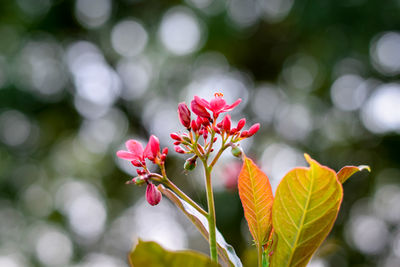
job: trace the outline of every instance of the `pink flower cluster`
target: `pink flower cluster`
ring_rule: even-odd
[[[174,140],[175,150],[178,153],[194,153],[195,155],[187,160],[184,167],[188,170],[192,170],[196,165],[196,160],[199,155],[208,157],[208,153],[213,151],[212,145],[219,139],[216,135],[220,135],[225,142],[230,138],[229,142],[232,147],[232,153],[236,156],[240,155],[240,150],[234,143],[246,138],[253,136],[260,128],[260,124],[256,123],[247,130],[242,130],[247,122],[244,118],[239,121],[236,127],[232,127],[231,116],[226,114],[221,121],[217,122],[220,114],[233,110],[236,106],[240,104],[241,99],[236,100],[233,104],[228,105],[224,99],[222,93],[216,93],[214,98],[210,102],[197,96],[191,101],[191,110],[197,117],[192,120],[191,116],[191,112],[187,105],[183,102],[178,105],[178,114],[180,122],[188,131],[187,133],[172,133],[170,137]],[[133,183],[138,185],[147,183],[146,196],[147,201],[152,205],[157,205],[161,199],[161,193],[151,181],[151,174],[147,168],[146,163],[146,159],[158,165],[164,170],[163,175],[165,175],[165,170],[164,165],[168,151],[167,147],[160,151],[159,139],[155,136],[151,135],[148,143],[144,149],[140,142],[131,139],[126,142],[127,151],[121,150],[116,153],[118,157],[129,161],[136,167],[138,167],[137,172],[139,176],[133,179],[128,183]],[[202,136],[205,144],[201,145],[196,141]],[[210,133],[213,137],[212,140],[208,140]],[[197,149],[195,154],[193,149]]]
[[[161,198],[161,193],[151,182],[148,178],[149,172],[146,165],[146,158],[156,164],[161,165],[165,163],[166,157],[168,153],[168,148],[164,148],[160,153],[160,146],[159,141],[157,137],[151,134],[148,144],[144,150],[141,143],[133,139],[129,140],[125,143],[128,151],[120,150],[117,152],[117,156],[122,159],[129,160],[136,167],[141,169],[137,169],[138,177],[131,181],[136,184],[147,183],[146,198],[150,205],[156,205],[160,202]]]
[[[227,112],[233,110],[236,106],[240,104],[241,100],[240,98],[230,105],[226,104],[226,102],[223,98],[223,94],[217,92],[211,102],[197,96],[191,101],[191,109],[197,116],[197,118],[192,120],[190,110],[184,102],[180,103],[178,106],[178,113],[181,124],[190,132],[192,132],[196,135],[202,135],[205,141],[207,139],[209,134],[213,132],[222,135],[225,137],[232,137],[232,142],[236,142],[245,138],[253,136],[260,128],[260,124],[256,123],[247,130],[242,131],[245,125],[246,121],[244,118],[239,121],[236,127],[232,128],[231,116],[228,114],[218,123],[216,123],[221,113]],[[179,153],[191,153],[185,147],[180,145],[190,142],[190,134],[171,133],[171,137],[174,141],[175,151]],[[210,141],[215,143],[217,137]]]

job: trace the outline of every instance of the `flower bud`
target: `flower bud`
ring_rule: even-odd
[[[242,150],[241,148],[237,146],[233,146],[231,150],[232,155],[236,157],[240,157],[242,154]]]
[[[184,165],[184,169],[189,171],[193,170],[196,166],[196,164],[197,156],[194,156],[186,160]]]
[[[216,126],[214,126],[212,127],[214,131],[218,134],[222,133],[220,131],[220,129]]]
[[[244,119],[243,117],[241,120],[240,119],[236,128],[238,132],[239,131],[242,130],[245,125],[246,121],[245,117]]]
[[[137,174],[140,176],[147,174],[146,173],[146,171],[141,169],[136,169]]]
[[[249,137],[248,134],[249,136],[249,132],[247,131],[242,131],[240,137],[243,138]]]
[[[168,153],[168,147],[165,147],[162,151],[162,155],[165,155],[165,157]]]
[[[261,124],[257,123],[252,126],[250,128],[248,132],[248,137],[252,136],[260,129],[260,125]]]
[[[182,139],[180,135],[176,133],[171,133],[170,136],[171,138],[177,141],[181,141]]]
[[[222,126],[225,131],[229,133],[229,132],[231,128],[231,118],[229,114],[227,115],[226,115],[222,121],[220,122],[222,122]]]
[[[192,120],[191,125],[192,130],[195,132],[197,132],[199,130],[199,126],[197,124],[195,120]]]
[[[161,192],[160,192],[154,184],[150,183],[147,185],[146,194],[146,198],[149,204],[153,206],[157,205],[161,200],[162,196]]]
[[[191,118],[191,114],[189,109],[185,103],[183,102],[182,102],[178,104],[178,113],[179,119],[182,125],[187,128],[190,128]]]
[[[185,152],[180,146],[176,145],[175,147],[174,145],[174,148],[177,153],[184,154]]]
[[[176,141],[172,144],[176,145],[180,145],[182,143],[180,141]]]
[[[142,167],[142,163],[138,160],[135,160],[135,159],[131,161],[132,165],[136,167]]]

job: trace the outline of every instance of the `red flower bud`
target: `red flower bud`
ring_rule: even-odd
[[[136,167],[143,167],[142,163],[138,160],[133,160],[131,161],[132,165],[134,165]]]
[[[167,155],[168,153],[168,147],[165,147],[162,151],[163,156],[164,155]]]
[[[244,126],[246,122],[246,120],[247,119],[243,118],[241,120],[240,119],[236,128],[238,132],[239,131],[242,130],[242,129]]]
[[[195,132],[197,132],[199,128],[195,120],[192,120],[191,125],[192,130]]]
[[[179,141],[177,141],[172,144],[176,145],[180,145],[182,143]]]
[[[171,133],[170,136],[172,139],[179,141],[181,141],[181,139],[182,139],[180,135],[176,133]]]
[[[241,138],[245,138],[248,137],[249,133],[248,131],[242,131],[240,136]]]
[[[187,128],[190,128],[191,116],[190,110],[184,102],[182,102],[178,104],[178,113],[179,119],[182,125]]]
[[[231,119],[230,115],[226,115],[222,121],[221,120],[222,124],[222,125],[225,131],[228,132],[230,131],[231,127]]]
[[[160,192],[154,184],[150,183],[147,185],[146,194],[146,198],[149,204],[153,206],[157,205],[161,200],[162,196],[161,192]]]
[[[218,134],[220,134],[220,129],[218,127],[214,126],[213,125],[213,130]]]
[[[176,145],[175,144],[174,148],[177,153],[184,154],[185,152],[180,146]]]
[[[140,176],[146,174],[146,171],[145,170],[137,169],[136,170],[138,175]]]
[[[248,137],[252,136],[256,133],[258,133],[256,132],[260,129],[260,125],[261,124],[257,123],[252,126],[250,128],[248,132]]]

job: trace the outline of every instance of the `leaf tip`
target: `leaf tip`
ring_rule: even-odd
[[[304,152],[304,156],[309,165],[312,166],[313,164],[314,162],[315,164],[315,160],[313,160],[309,154],[305,153]]]
[[[359,171],[368,170],[366,171],[371,172],[371,170],[370,166],[366,165],[361,165],[359,166],[358,167]]]

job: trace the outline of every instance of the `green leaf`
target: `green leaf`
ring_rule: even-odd
[[[309,155],[305,154],[305,157],[310,166],[309,168],[296,168],[290,171],[281,181],[277,189],[275,199],[273,206],[273,226],[277,237],[274,241],[274,247],[270,262],[272,267],[285,267],[294,266],[299,267],[306,266],[314,253],[329,233],[336,219],[339,210],[343,195],[342,185],[338,180],[336,173],[332,170],[311,159]]]
[[[175,252],[166,250],[158,244],[154,242],[146,242],[139,240],[138,244],[130,254],[129,259],[130,265],[133,267],[179,267],[183,266],[190,267],[221,267],[216,263],[212,262],[210,258],[203,254],[197,252],[186,250],[188,251],[179,251]]]
[[[346,166],[341,169],[337,174],[339,180],[342,184],[355,173],[364,170],[368,170],[366,171],[371,172],[371,170],[369,166],[365,165],[362,165],[358,166]]]
[[[179,197],[172,191],[166,188],[162,184],[158,185],[158,189],[178,207],[198,229],[203,236],[207,241],[209,237],[208,226],[208,222],[207,218],[195,209],[189,204],[185,201]],[[221,233],[217,229],[216,235],[218,254],[221,259],[227,264],[231,267],[243,267],[239,257],[237,256],[233,247],[227,243]]]
[[[262,246],[268,242],[272,228],[272,213],[273,195],[270,183],[268,178],[256,165],[253,161],[245,156],[243,156],[243,166],[239,175],[238,184],[239,194],[243,207],[245,217],[248,223],[249,228],[254,240],[257,245]]]

